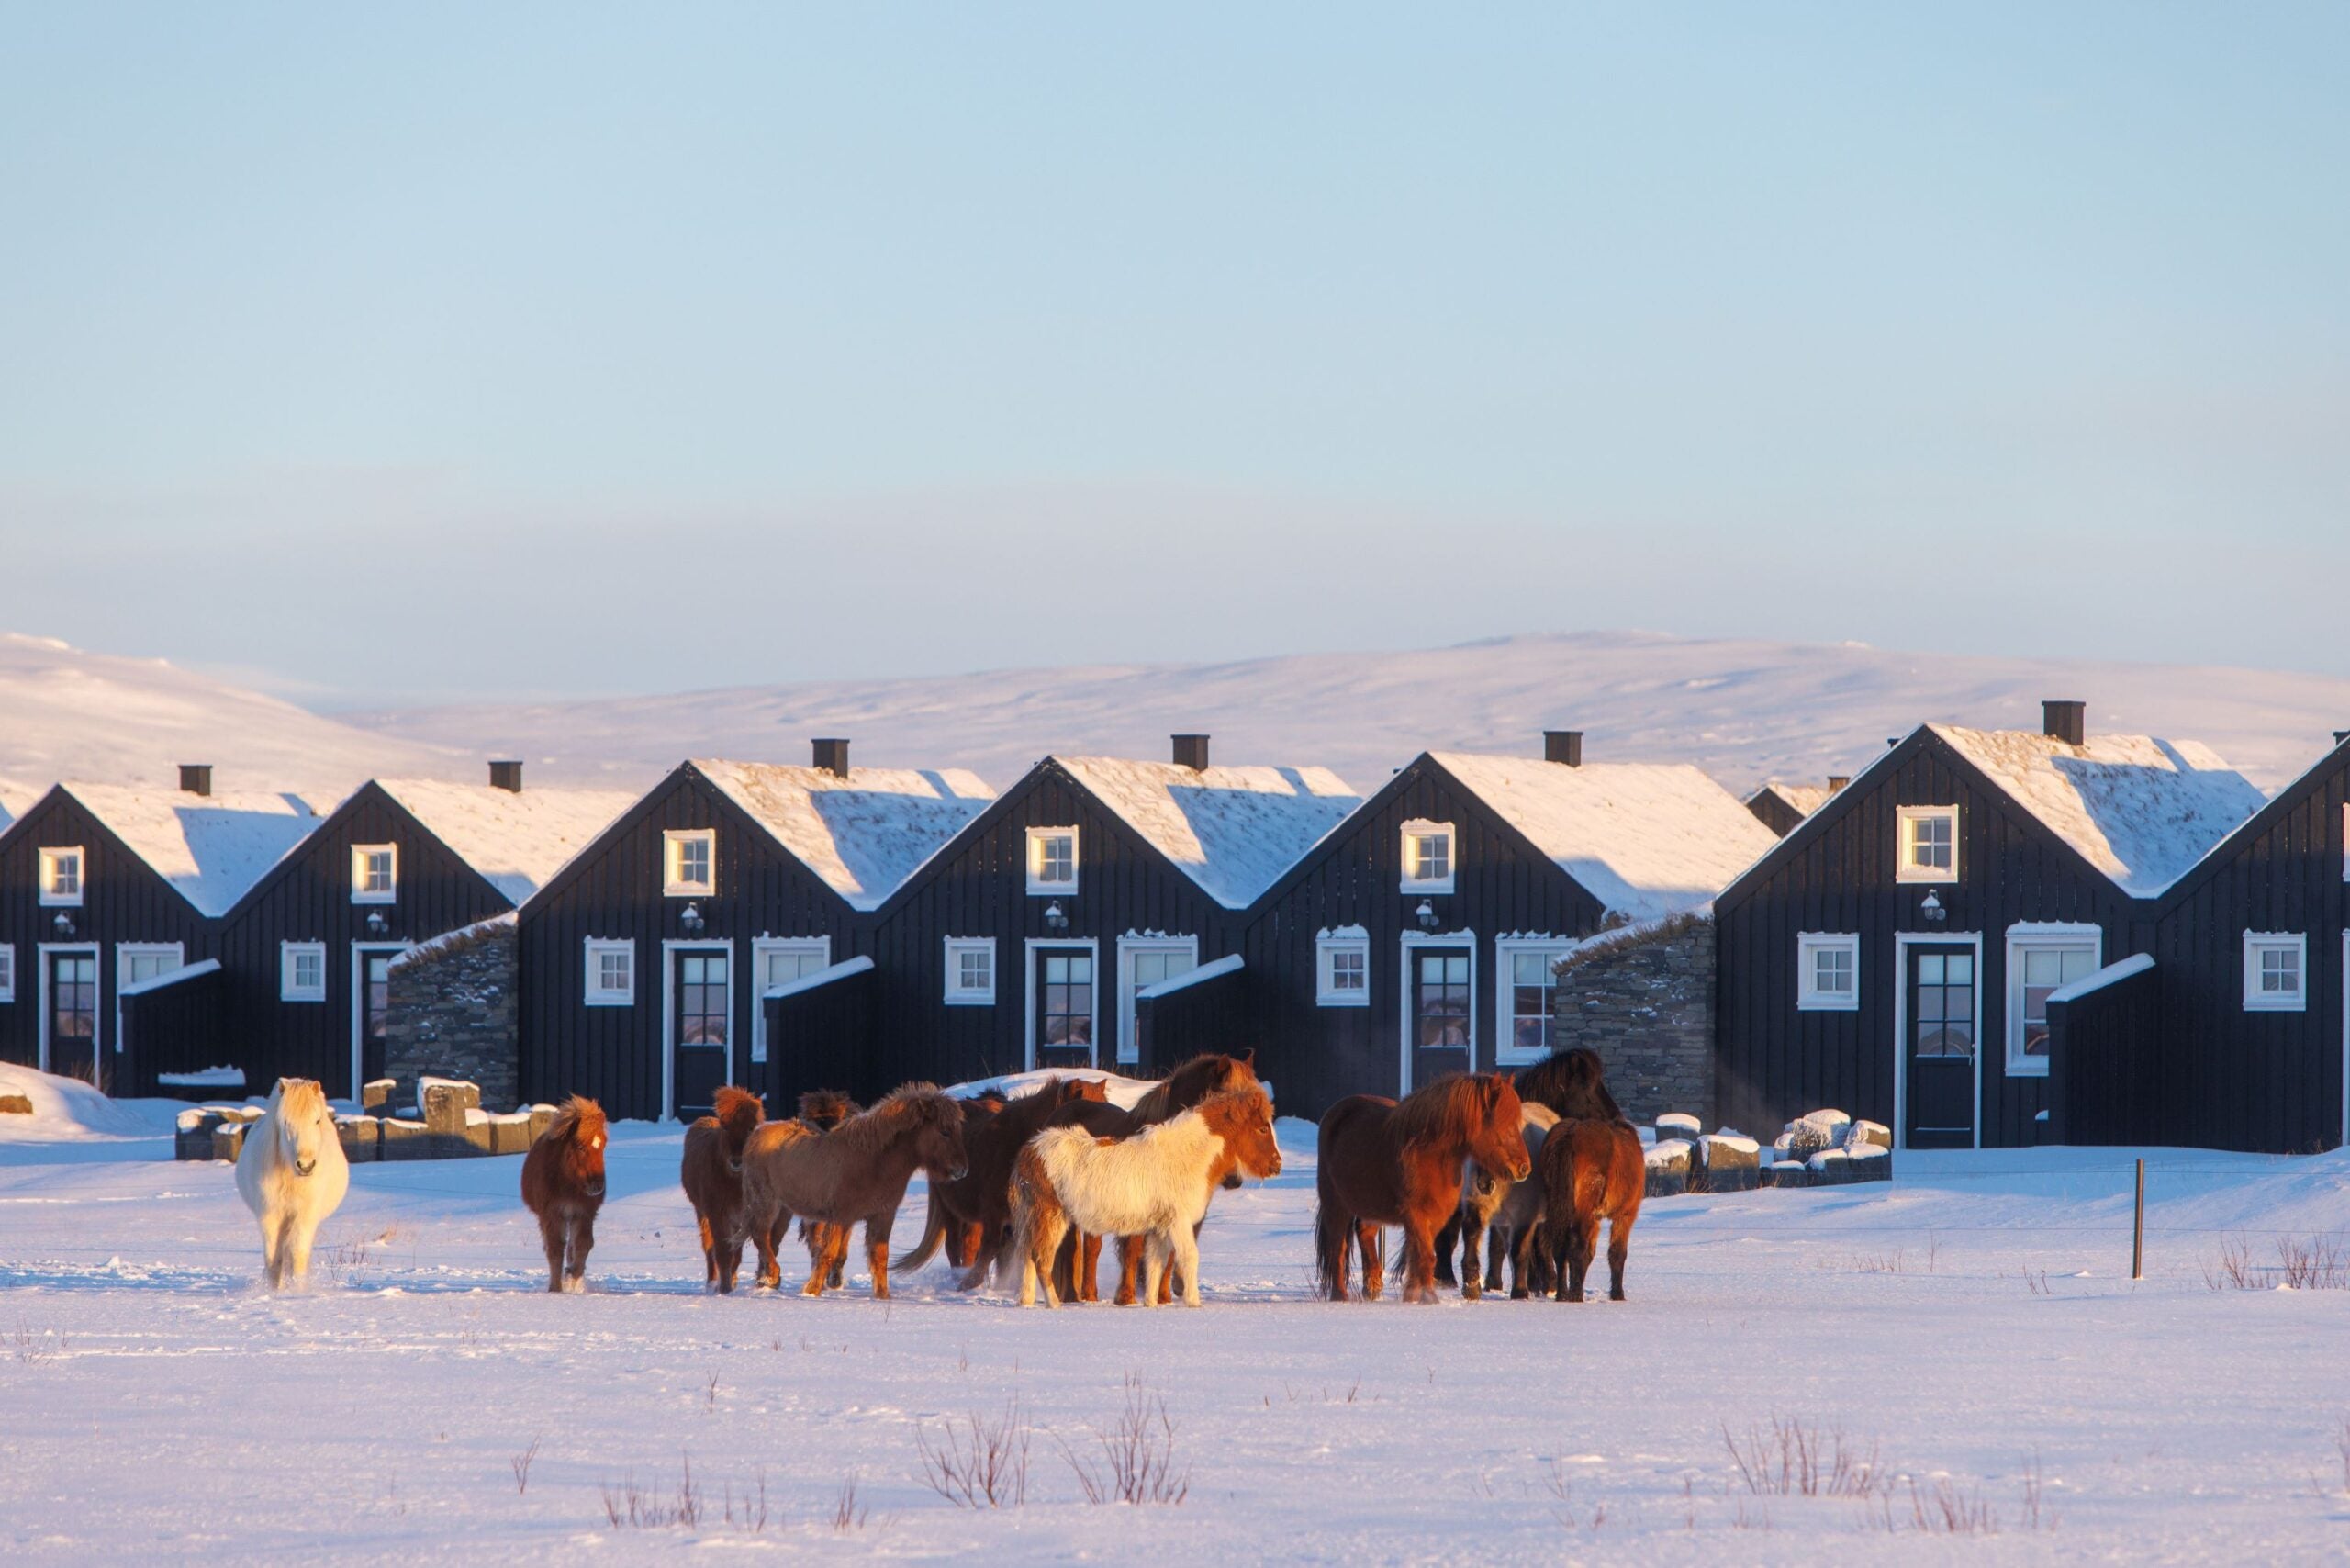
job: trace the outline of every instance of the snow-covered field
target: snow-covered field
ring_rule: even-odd
[[[997,1297],[954,1297],[936,1271],[898,1282],[898,1299],[706,1296],[672,1128],[620,1126],[588,1295],[549,1296],[511,1159],[362,1167],[322,1240],[310,1291],[274,1299],[255,1288],[258,1251],[226,1166],[168,1163],[168,1107],[129,1103],[100,1130],[0,1126],[0,1556],[28,1560],[641,1561],[679,1551],[960,1560],[1812,1562],[1854,1554],[1933,1561],[2336,1559],[2350,1546],[2350,1289],[2209,1288],[2232,1236],[2266,1264],[2278,1241],[2350,1226],[2350,1159],[2289,1160],[2157,1150],[2151,1160],[2148,1279],[2129,1282],[2128,1154],[2101,1150],[1909,1157],[1891,1185],[1654,1201],[1641,1218],[1625,1304],[1323,1305],[1308,1296],[1313,1129],[1285,1121],[1285,1175],[1218,1199],[1203,1239],[1206,1309],[1017,1311]],[[1033,1428],[1024,1507],[958,1509],[923,1483],[920,1439],[1012,1402]],[[1132,1376],[1163,1403],[1188,1495],[1173,1506],[1090,1505],[1061,1446],[1099,1465]],[[1777,1421],[1802,1423],[1890,1478],[1868,1500],[1751,1488],[1731,1454]],[[699,1524],[614,1525],[606,1505],[672,1507],[689,1462]],[[1978,1527],[1954,1541],[1936,1529],[1953,1513]]]

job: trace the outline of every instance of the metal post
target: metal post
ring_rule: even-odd
[[[2132,1280],[2143,1281],[2144,1198],[2145,1194],[2145,1160],[2141,1157],[2135,1160],[2135,1197],[2133,1225],[2132,1264]]]

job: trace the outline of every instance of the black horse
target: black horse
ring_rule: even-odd
[[[1604,1085],[1604,1064],[1595,1051],[1578,1047],[1557,1052],[1515,1073],[1512,1081],[1523,1102],[1542,1103],[1565,1119],[1624,1120],[1623,1114]],[[1458,1284],[1455,1259],[1461,1242],[1457,1214],[1436,1237],[1436,1280],[1441,1285]],[[1501,1258],[1493,1255],[1488,1261],[1485,1289],[1501,1289]]]

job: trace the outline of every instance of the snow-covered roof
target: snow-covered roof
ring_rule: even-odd
[[[532,789],[517,791],[479,784],[419,779],[378,779],[377,784],[451,850],[519,906],[640,798],[626,791],[578,789]]]
[[[1431,759],[1532,842],[1611,912],[1635,921],[1653,919],[1703,905],[1780,841],[1740,801],[1694,765],[1603,763],[1575,767],[1519,757],[1432,752]]]
[[[696,759],[691,764],[855,909],[874,910],[993,799],[993,790],[968,771],[852,768],[845,777],[814,767]]]
[[[1975,766],[2021,807],[2133,897],[2159,895],[2265,802],[2265,794],[2205,745],[2138,735],[2094,734],[2080,747],[2031,731],[1980,731],[1936,722],[1926,727]]]
[[[1765,784],[1749,798],[1750,801],[1766,794],[1774,796],[1800,815],[1807,817],[1818,810],[1833,793],[1826,785],[1794,784],[1774,780]]]
[[[41,791],[34,787],[21,784],[12,779],[0,778],[0,832],[4,832],[35,804],[40,797]]]
[[[60,786],[206,916],[218,918],[319,824],[310,804],[297,795],[241,792],[201,796],[177,790],[76,782]]]
[[[1190,876],[1212,898],[1227,909],[1246,908],[1361,802],[1352,788],[1327,768],[1251,766],[1193,768],[1170,762],[1148,762],[1094,756],[1055,757],[1056,761],[1120,818]]]

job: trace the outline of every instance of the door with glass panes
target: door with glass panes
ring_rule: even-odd
[[[404,949],[403,945],[354,944],[352,949],[353,1009],[352,1013],[354,1067],[360,1085],[386,1076],[389,976],[393,961]]]
[[[1473,961],[1469,948],[1420,946],[1410,949],[1409,1027],[1411,1031],[1411,1080],[1406,1092],[1423,1087],[1448,1073],[1471,1071]]]
[[[1917,1148],[1969,1148],[1974,1144],[1978,1047],[1976,960],[1972,946],[1919,945],[1908,947],[1907,1002],[1907,1143]]]
[[[46,955],[47,971],[45,1029],[49,1072],[95,1084],[99,1082],[98,1041],[98,956],[94,950],[60,950]]]
[[[673,1115],[689,1121],[712,1113],[716,1089],[729,1081],[731,1070],[731,952],[727,949],[678,948],[671,951],[668,991],[671,1018]]]
[[[1096,957],[1091,946],[1038,946],[1031,954],[1030,1065],[1036,1068],[1095,1067]]]

